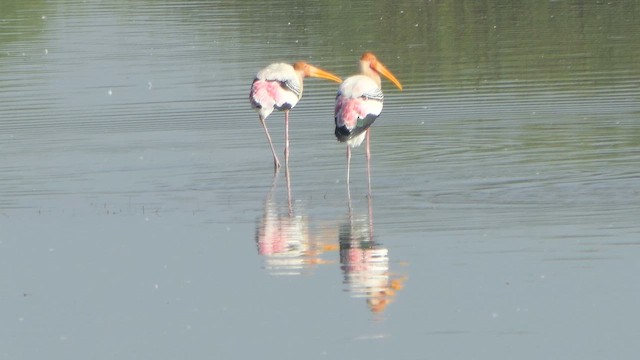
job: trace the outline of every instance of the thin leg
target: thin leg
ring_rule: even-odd
[[[349,205],[351,201],[350,192],[350,174],[351,154],[351,148],[348,144],[347,147],[347,178],[346,183],[347,187],[347,191],[349,203]]]
[[[268,193],[267,199],[268,200],[264,203],[273,201],[274,196],[277,185],[278,173],[274,173],[273,175],[272,184],[270,189]]]
[[[284,110],[285,116],[285,147],[284,151],[285,161],[285,166],[288,166],[289,158],[289,110]]]
[[[368,204],[369,232],[369,241],[373,241],[374,236],[373,229],[373,214],[372,197],[368,195]]]
[[[287,194],[288,208],[289,216],[293,216],[292,200],[291,193],[291,184],[289,167],[287,162],[285,162],[285,173],[287,188]]]
[[[273,145],[272,140],[268,131],[265,120],[261,117],[260,116],[260,121],[262,125],[268,140],[272,153],[274,161],[274,171],[278,170],[280,166],[280,163],[278,159]]]
[[[370,148],[370,135],[371,129],[368,129],[367,133],[366,134],[366,156],[367,164],[368,184],[368,195],[369,199],[372,195],[371,188],[371,168],[370,161],[371,157]]]

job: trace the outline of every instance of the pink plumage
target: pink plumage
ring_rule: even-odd
[[[258,112],[260,121],[268,140],[274,160],[274,170],[277,170],[280,166],[273,144],[272,140],[266,125],[266,118],[275,110],[282,110],[285,114],[285,164],[288,163],[289,148],[288,129],[289,112],[298,102],[302,96],[303,86],[303,78],[309,76],[323,78],[341,83],[341,78],[304,62],[297,62],[293,66],[285,63],[275,63],[268,66],[258,72],[255,77],[250,90],[249,98],[252,108]]]
[[[355,127],[359,118],[364,118],[367,114],[367,112],[363,106],[364,104],[364,100],[360,98],[352,98],[338,97],[335,107],[336,126],[340,127],[344,126],[351,129]]]
[[[258,111],[263,118],[265,118],[271,114],[274,110],[292,109],[298,103],[298,97],[293,94],[282,87],[281,83],[277,81],[261,80],[256,80],[252,86],[250,99],[254,107],[258,108]]]

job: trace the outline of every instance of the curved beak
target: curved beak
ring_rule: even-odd
[[[311,65],[308,65],[308,71],[305,75],[312,77],[322,78],[340,83],[343,82],[341,78],[335,75],[324,70]]]
[[[374,69],[378,72],[383,75],[396,85],[402,92],[403,88],[401,84],[397,78],[381,63],[379,61],[372,64],[372,65]]]

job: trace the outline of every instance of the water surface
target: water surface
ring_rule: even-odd
[[[476,358],[569,359],[632,358],[637,352],[639,287],[635,279],[640,257],[640,121],[639,8],[636,1],[581,3],[558,1],[515,4],[402,1],[376,3],[352,2],[72,1],[4,1],[0,7],[0,306],[0,357],[9,359],[64,358],[332,358],[373,359]],[[372,128],[372,198],[368,198],[363,148],[353,152],[351,202],[346,197],[345,149],[333,136],[333,104],[337,84],[315,79],[305,81],[305,96],[291,114],[291,162],[288,182],[284,169],[273,177],[271,156],[258,119],[246,99],[254,72],[271,62],[304,60],[345,77],[355,72],[357,59],[364,50],[374,51],[406,88],[401,92],[384,80],[385,109]],[[282,151],[283,115],[276,112],[267,120],[278,151]]]

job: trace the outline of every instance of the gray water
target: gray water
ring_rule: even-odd
[[[315,2],[256,1],[2,1],[0,10],[0,359],[174,359],[179,358],[264,359],[632,359],[638,355],[640,285],[635,277],[640,269],[640,44],[640,6],[637,1],[601,2],[532,1],[508,5],[501,2],[343,1]],[[248,91],[255,72],[271,62],[304,60],[344,77],[354,73],[361,52],[372,50],[406,87],[402,93],[384,79],[385,107],[372,129],[372,198],[368,199],[364,148],[354,150],[350,203],[346,195],[345,147],[333,137],[333,104],[337,83],[307,78],[304,97],[291,113],[290,192],[284,170],[273,176],[271,155],[256,114],[249,108]],[[283,145],[283,114],[275,113],[267,120],[279,153]]]

